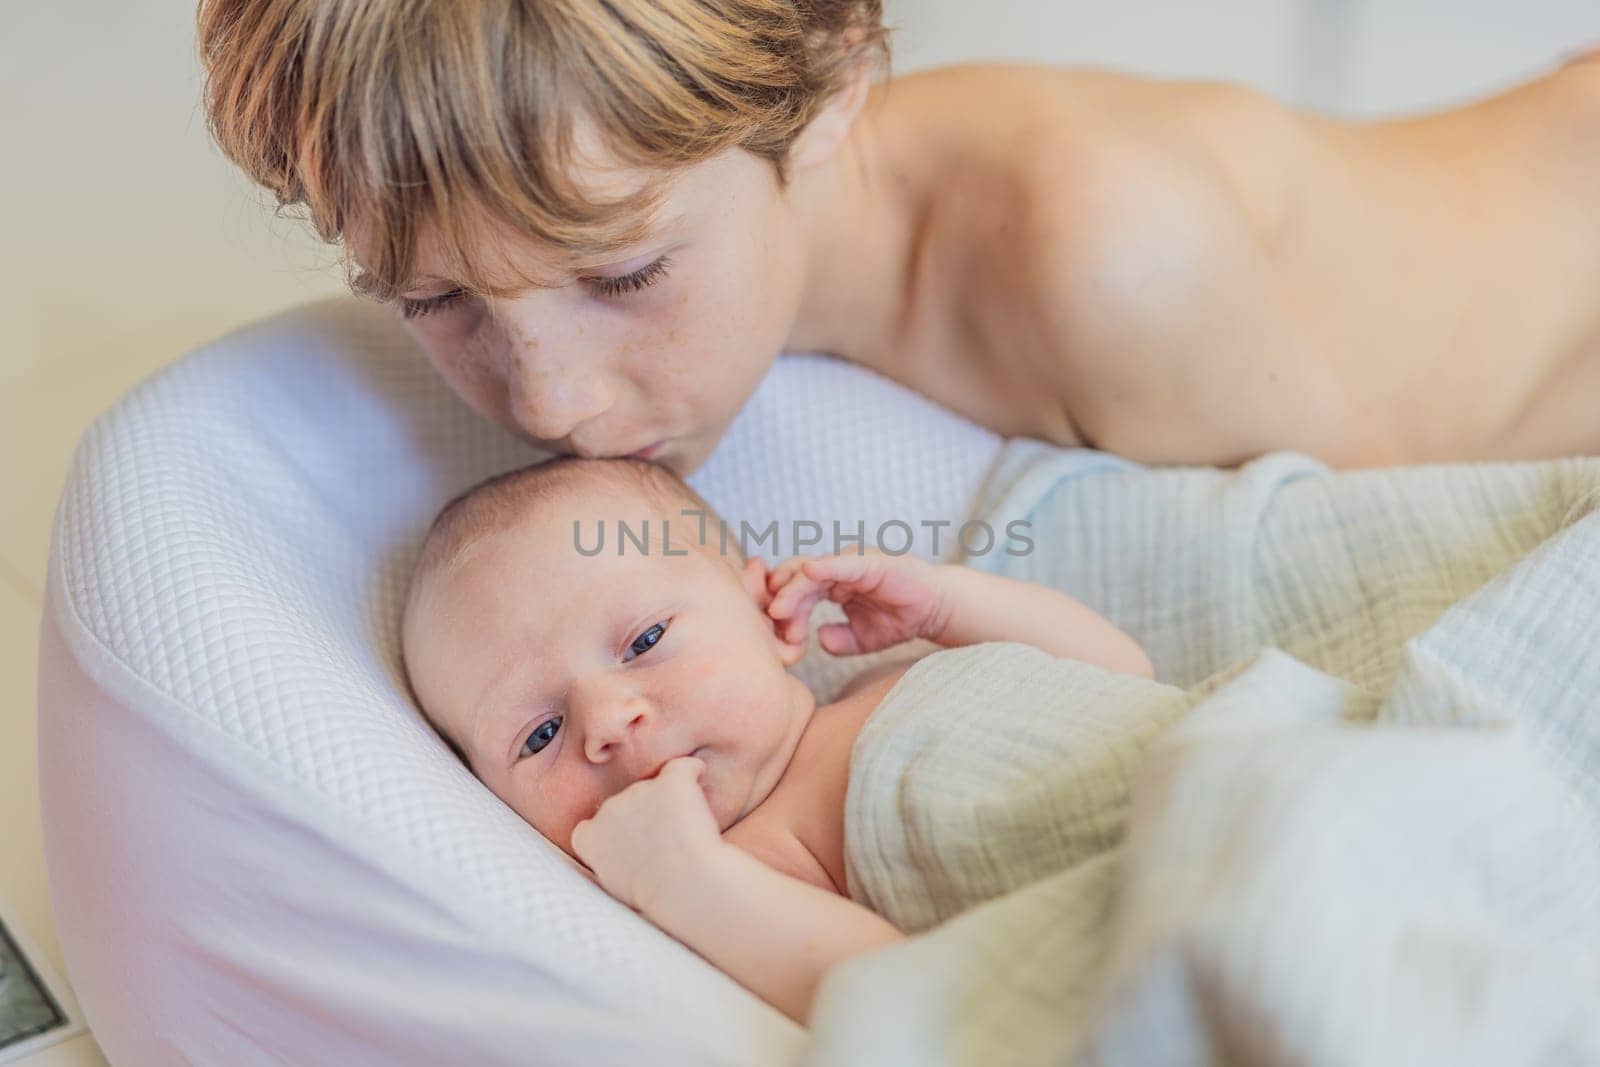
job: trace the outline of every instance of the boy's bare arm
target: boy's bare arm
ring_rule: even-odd
[[[800,1024],[808,1025],[815,993],[830,967],[867,951],[903,940],[904,935],[880,916],[850,900],[780,872],[733,844],[724,843],[707,861],[685,869],[685,876],[664,883],[639,908],[650,920]]]

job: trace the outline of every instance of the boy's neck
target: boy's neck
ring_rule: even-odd
[[[885,120],[886,84],[873,85],[844,146],[823,164],[794,176],[789,193],[806,234],[806,280],[797,316],[784,347],[788,351],[828,352],[876,370],[887,360],[913,294],[915,252],[926,224],[928,196],[922,170],[896,149],[891,123]]]

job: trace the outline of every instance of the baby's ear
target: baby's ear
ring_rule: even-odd
[[[774,597],[768,586],[770,572],[764,560],[756,557],[745,562],[741,572],[741,581],[746,591],[761,612],[779,646],[779,658],[785,667],[791,667],[805,656],[806,646],[804,640],[797,644],[784,641],[780,634],[779,625],[776,621],[766,617],[766,611]]]
[[[744,565],[741,572],[741,580],[746,592],[764,614],[774,595],[768,590],[768,567],[762,558],[750,558]]]
[[[805,657],[807,647],[804,642],[798,643],[784,642],[780,639],[779,660],[786,668],[792,667]]]

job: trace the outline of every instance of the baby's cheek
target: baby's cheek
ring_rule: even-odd
[[[542,782],[536,787],[522,776],[532,770],[531,764],[525,772],[513,775],[508,783],[500,789],[491,788],[507,805],[532,827],[565,851],[572,855],[570,843],[572,829],[580,822],[591,815],[598,806],[598,800],[584,810],[584,799],[571,789],[562,789],[559,783]]]

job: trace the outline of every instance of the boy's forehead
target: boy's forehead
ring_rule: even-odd
[[[420,219],[409,277],[400,281],[402,290],[464,284],[459,254],[468,255],[491,295],[508,294],[530,288],[558,288],[572,283],[583,270],[606,266],[673,236],[689,215],[681,202],[692,181],[691,167],[672,172],[654,171],[612,163],[575,167],[574,181],[587,200],[618,205],[611,218],[615,231],[639,230],[634,240],[601,241],[592,251],[574,252],[528,234],[524,234],[467,198],[455,202],[457,214],[451,221],[470,247],[458,250],[448,248],[438,220]],[[365,265],[363,228],[352,225],[346,243],[357,265]]]

